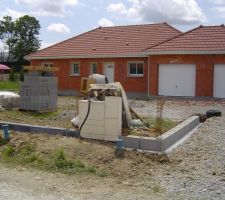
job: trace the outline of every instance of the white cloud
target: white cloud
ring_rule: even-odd
[[[107,11],[120,15],[124,15],[132,19],[139,18],[143,22],[167,22],[173,24],[197,24],[205,21],[205,17],[201,9],[195,0],[158,0],[126,0],[131,3],[131,7],[126,7],[123,3],[111,4],[107,7]]]
[[[107,8],[107,11],[117,13],[123,14],[127,14],[127,9],[125,5],[122,3],[120,2],[115,4],[113,3],[109,4]]]
[[[72,12],[68,9],[71,7],[78,5],[78,0],[15,0],[15,2],[19,5],[21,5],[30,9],[30,12],[36,15],[47,16],[57,16],[61,17],[65,16],[69,13],[71,13]]]
[[[52,23],[54,24],[50,24],[47,28],[47,31],[51,32],[64,33],[70,33],[70,29],[65,25],[61,23]]]
[[[9,8],[8,8],[3,12],[1,12],[0,17],[1,19],[2,17],[7,15],[12,17],[14,20],[23,16],[27,14],[26,13],[15,11],[17,10],[13,10]]]
[[[98,25],[103,27],[114,26],[114,23],[106,18],[103,18],[98,21]]]
[[[127,8],[124,4],[120,2],[118,3],[112,3],[107,6],[107,11],[112,13],[126,16],[130,18],[137,18],[138,16],[138,10],[132,6],[133,7]]]

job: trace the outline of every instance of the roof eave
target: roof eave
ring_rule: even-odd
[[[87,59],[98,58],[122,58],[141,57],[148,57],[147,53],[145,52],[140,52],[142,53],[126,54],[109,54],[97,55],[93,55],[89,54],[85,55],[67,56],[29,56],[29,55],[24,57],[24,59],[29,60],[40,60],[57,59],[82,59],[89,58]]]
[[[215,51],[210,51],[200,50],[198,51],[161,51],[149,52],[146,54],[151,55],[182,55],[187,54],[191,55],[189,54],[200,55],[214,55],[216,54],[221,55],[225,54],[225,50]]]

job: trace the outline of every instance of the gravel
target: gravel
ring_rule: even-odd
[[[169,192],[175,193],[173,199],[177,194],[182,195],[184,199],[225,199],[225,110],[224,101],[211,101],[203,100],[199,101],[177,100],[166,101],[166,103],[163,112],[164,117],[167,117],[174,120],[182,120],[196,113],[204,113],[208,110],[213,109],[218,109],[222,111],[222,117],[216,117],[208,119],[186,142],[186,143],[168,155],[170,160],[172,161],[172,164],[161,165],[153,174],[156,182],[166,189]],[[156,111],[156,101],[143,102],[140,102],[146,106],[146,110],[138,101],[137,107],[134,102],[131,103],[137,112],[145,116],[153,116]]]

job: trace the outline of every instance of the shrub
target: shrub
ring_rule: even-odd
[[[15,81],[15,74],[14,70],[11,70],[9,76],[9,80],[11,81]]]
[[[20,74],[20,81],[24,81],[24,71],[25,70],[21,69]]]

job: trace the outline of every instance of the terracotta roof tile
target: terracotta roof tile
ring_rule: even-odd
[[[155,45],[177,35],[181,33],[181,32],[169,25],[165,23],[159,24],[137,25],[122,26],[108,27],[100,27],[88,32],[77,36],[37,52],[29,55],[25,57],[26,59],[45,58],[59,57],[63,57],[92,56],[97,56],[128,55],[139,54],[147,48]]]
[[[172,52],[181,51],[179,52],[185,51],[183,52],[190,51],[192,52],[197,51],[225,51],[225,27],[223,26],[201,26],[185,33],[178,35],[173,38],[152,47],[147,50],[147,52],[154,53],[161,52]]]

